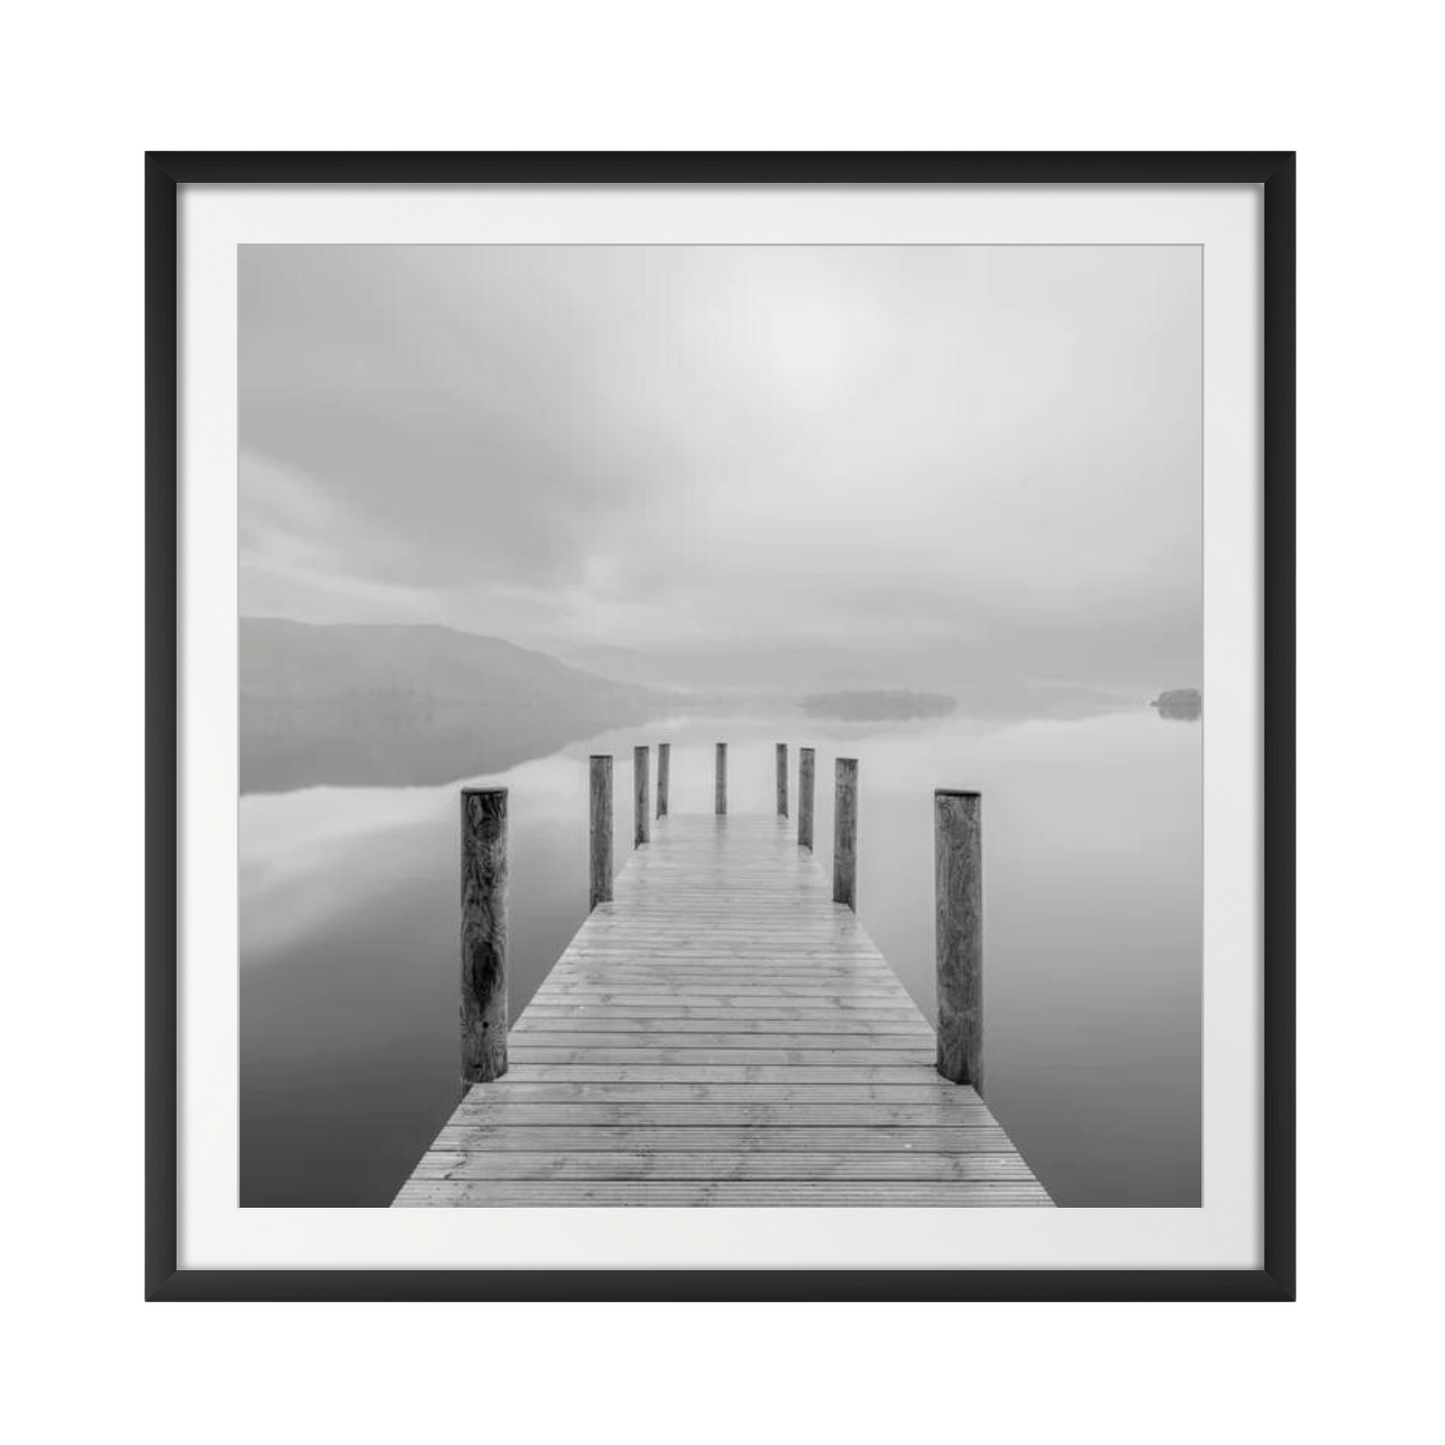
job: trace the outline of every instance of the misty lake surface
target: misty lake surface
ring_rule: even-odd
[[[933,1021],[933,788],[975,788],[983,791],[987,1103],[1060,1206],[1198,1207],[1201,1177],[1201,727],[1141,709],[1070,721],[843,723],[805,717],[668,719],[594,738],[482,780],[510,787],[510,1009],[515,1020],[587,914],[588,754],[616,754],[615,861],[625,866],[631,843],[631,746],[671,741],[671,812],[712,812],[714,742],[729,742],[729,807],[735,812],[772,813],[775,741],[789,742],[794,796],[798,745],[817,747],[816,859],[831,873],[833,758],[860,758],[859,917],[926,1016]],[[387,1206],[458,1100],[458,782],[440,787],[321,787],[241,798],[241,1204],[249,1206]]]

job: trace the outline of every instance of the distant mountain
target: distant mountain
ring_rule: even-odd
[[[240,775],[242,792],[277,791],[316,784],[429,784],[510,767],[610,728],[641,722],[658,710],[652,692],[571,668],[551,657],[498,640],[435,626],[321,625],[244,617],[240,623]]]

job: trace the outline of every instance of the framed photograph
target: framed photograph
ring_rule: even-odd
[[[147,1295],[149,1299],[1292,1299],[1294,1295],[1294,154],[1266,153],[150,154],[146,155],[148,628]]]

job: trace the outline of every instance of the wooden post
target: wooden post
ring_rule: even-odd
[[[506,1073],[508,1016],[506,967],[507,945],[507,788],[463,788],[461,792],[461,1078],[467,1084],[494,1080]]]
[[[979,793],[939,789],[935,794],[937,1061],[937,1072],[954,1083],[970,1084],[982,1093],[983,1008],[982,967],[981,800]]]
[[[613,759],[611,755],[593,755],[590,760],[590,896],[589,909],[595,909],[599,903],[613,901]]]
[[[803,746],[800,750],[798,816],[798,843],[812,852],[813,847],[813,828],[815,749]]]
[[[649,837],[649,748],[644,745],[634,747],[634,847],[648,843]]]
[[[786,818],[788,814],[788,747],[786,743],[777,743],[776,748],[776,809],[778,816]]]
[[[725,815],[727,811],[727,743],[719,742],[716,746],[715,809],[717,816]]]
[[[858,812],[858,763],[856,759],[840,758],[836,762],[835,789],[835,824],[833,901],[846,905],[856,913],[857,873],[856,851]]]
[[[670,764],[670,743],[659,743],[658,748],[657,777],[657,794],[656,817],[661,818],[668,814],[668,795]]]

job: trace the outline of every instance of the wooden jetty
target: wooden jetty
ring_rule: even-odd
[[[471,995],[494,987],[498,942],[475,943],[500,914],[500,950],[505,957],[505,907],[464,894],[463,944],[464,1078],[474,1083],[394,1201],[396,1206],[1048,1206],[1050,1198],[973,1088],[979,1057],[977,867],[960,919],[940,896],[939,980],[958,997],[939,1004],[951,1038],[939,1041],[853,912],[856,799],[841,796],[840,851],[832,885],[789,826],[781,780],[777,818],[725,813],[725,749],[719,748],[715,815],[661,815],[644,829],[648,801],[639,777],[636,794],[639,845],[607,889],[599,887],[597,853],[611,848],[611,758],[593,758],[593,910],[511,1030],[498,1075],[493,1036],[478,1044],[475,1019],[495,1016],[495,1000]],[[970,809],[972,833],[945,832],[963,794],[939,793],[939,879],[946,888],[977,838],[977,808]],[[491,814],[467,800],[486,790],[464,792],[464,887],[476,890],[465,861],[488,856],[494,837],[468,842],[467,819]],[[838,770],[839,789],[856,788],[857,763]],[[804,786],[810,836],[812,750]]]

